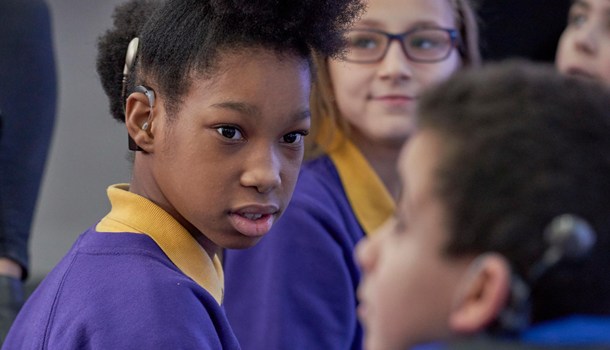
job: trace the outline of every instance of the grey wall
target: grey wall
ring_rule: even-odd
[[[52,14],[55,50],[58,73],[59,97],[56,123],[51,150],[39,199],[30,243],[31,273],[33,279],[39,278],[48,273],[70,247],[80,233],[100,219],[110,209],[104,191],[109,184],[129,181],[130,165],[126,159],[127,151],[126,132],[122,124],[115,122],[109,115],[106,98],[103,92],[95,70],[96,44],[97,37],[111,26],[111,16],[114,6],[123,0],[47,0]]]

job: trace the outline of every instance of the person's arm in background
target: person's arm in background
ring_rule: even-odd
[[[55,119],[57,92],[55,63],[52,40],[50,14],[47,4],[40,0],[1,0],[0,5],[0,108],[2,115],[2,133],[0,137],[0,336],[4,337],[23,300],[23,283],[28,273],[28,244],[32,222],[47,157]]]

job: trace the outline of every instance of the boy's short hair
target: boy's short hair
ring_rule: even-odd
[[[474,70],[462,71],[449,80],[432,89],[422,97],[418,107],[418,128],[440,133],[447,142],[437,174],[437,192],[447,209],[449,238],[445,253],[451,257],[494,251],[506,256],[519,276],[525,277],[548,247],[543,238],[544,229],[554,217],[566,213],[576,214],[587,220],[597,233],[597,242],[590,255],[578,262],[563,262],[553,267],[532,285],[532,321],[536,322],[571,314],[610,314],[610,187],[610,92],[597,83],[561,76],[551,67],[518,62],[509,62]]]

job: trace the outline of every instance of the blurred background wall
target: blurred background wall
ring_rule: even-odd
[[[110,209],[104,191],[109,184],[129,181],[130,166],[127,160],[127,137],[123,125],[116,122],[109,116],[107,100],[99,82],[95,67],[97,37],[112,25],[111,15],[114,7],[122,0],[47,0],[51,10],[58,79],[58,101],[57,118],[48,161],[37,208],[30,245],[31,267],[31,280],[35,281],[48,273],[64,254],[80,233],[100,219]]]

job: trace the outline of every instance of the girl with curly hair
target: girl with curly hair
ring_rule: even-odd
[[[356,0],[265,1],[239,0],[171,0],[162,2],[139,0],[118,9],[114,28],[101,37],[98,71],[110,100],[113,117],[125,123],[134,157],[131,183],[109,186],[108,195],[112,208],[109,214],[85,232],[31,296],[14,323],[4,347],[8,349],[234,349],[240,348],[221,307],[224,291],[223,271],[219,257],[223,248],[246,248],[255,245],[285,210],[292,194],[304,151],[304,138],[310,127],[309,95],[312,78],[312,51],[334,56],[343,48],[343,31],[360,11],[362,5]]]

